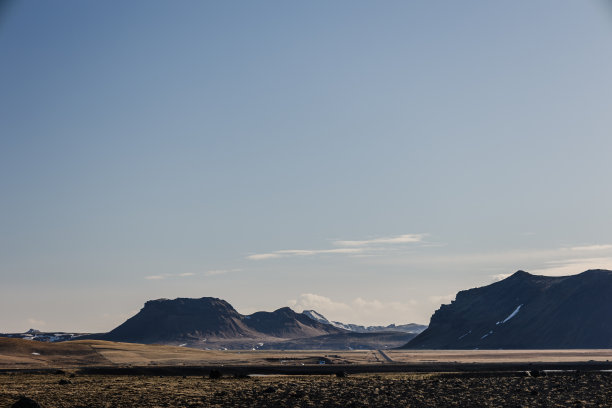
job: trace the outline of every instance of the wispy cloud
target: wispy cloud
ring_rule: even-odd
[[[247,256],[248,259],[255,260],[261,260],[295,256],[309,256],[325,254],[357,254],[364,251],[360,248],[338,248],[336,249],[318,249],[314,250],[310,249],[305,250],[303,249],[281,250],[269,253],[255,254]]]
[[[604,251],[611,250],[612,248],[612,244],[596,244],[594,245],[576,246],[569,248],[573,251]]]
[[[496,282],[501,281],[507,278],[513,274],[511,273],[500,273],[502,274],[491,275],[491,276]]]
[[[363,256],[373,252],[378,252],[386,246],[405,244],[421,243],[426,234],[405,234],[403,235],[371,239],[367,240],[337,240],[332,242],[334,246],[338,246],[343,248],[317,249],[295,249],[281,250],[265,253],[252,254],[247,256],[247,259],[254,260],[263,260],[280,258],[285,257],[322,255],[331,254],[346,254]]]
[[[238,269],[220,269],[210,270],[203,272],[196,273],[190,272],[181,273],[175,274],[164,274],[150,275],[145,277],[145,279],[150,280],[161,280],[179,278],[191,277],[199,275],[210,276],[220,275],[235,272],[239,272],[243,269]]]
[[[405,234],[397,236],[377,238],[366,240],[338,240],[333,242],[334,245],[339,246],[347,246],[351,247],[358,246],[383,245],[389,245],[413,243],[418,243],[423,241],[425,234]]]
[[[594,244],[590,245],[573,246],[568,248],[562,248],[557,251],[558,256],[552,258],[543,263],[541,267],[533,269],[529,272],[536,274],[555,276],[564,276],[579,273],[591,269],[612,269],[612,244]]]
[[[34,326],[36,326],[31,328],[43,327],[47,325],[48,324],[44,321],[39,319],[33,318],[28,318],[27,321],[28,324]]]
[[[178,278],[194,276],[195,274],[196,273],[186,272],[188,273],[170,274],[162,274],[145,276],[145,279],[150,280],[162,280],[172,278]]]
[[[565,276],[583,272],[590,269],[607,269],[612,270],[612,257],[595,257],[591,258],[562,259],[546,262],[542,268],[530,270],[530,272],[534,274],[553,276]]]
[[[214,270],[209,270],[204,273],[204,275],[209,276],[223,275],[224,274],[238,272],[242,271],[242,269],[218,269]]]
[[[520,269],[536,274],[551,275],[569,275],[579,273],[589,269],[599,268],[612,269],[612,244],[587,245],[573,246],[569,245],[545,249],[538,248],[520,249],[474,253],[415,253],[409,255],[389,253],[386,257],[377,259],[376,264],[410,267],[427,267],[431,265],[438,267],[469,268],[484,271],[492,271],[496,270],[505,272],[490,276],[497,281],[508,276],[506,272],[513,272]]]
[[[366,299],[358,297],[348,302],[335,301],[328,297],[311,293],[303,293],[296,299],[287,302],[288,306],[299,312],[306,310],[315,310],[331,320],[340,321],[344,323],[368,324],[382,324],[384,323],[377,320],[382,316],[386,316],[389,320],[385,324],[394,323],[407,323],[406,318],[406,314],[414,310],[417,301],[412,300],[407,302],[387,301],[383,301],[375,299]]]

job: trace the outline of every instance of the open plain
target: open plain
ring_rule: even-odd
[[[249,407],[314,407],[318,406],[345,407],[506,406],[609,406],[612,402],[611,350],[472,350],[450,351],[424,350],[316,351],[206,351],[177,347],[93,341],[79,341],[59,343],[42,343],[24,340],[0,339],[0,408],[10,407],[24,395],[47,407],[216,407],[226,406]]]
[[[159,345],[148,345],[91,340],[48,343],[16,339],[0,338],[0,370],[24,370],[86,368],[112,368],[116,369],[174,367],[269,367],[316,366],[318,370],[324,367],[361,367],[370,372],[374,369],[380,370],[405,371],[406,366],[417,371],[447,371],[446,366],[461,371],[472,371],[490,367],[524,367],[541,366],[547,368],[584,365],[599,369],[612,369],[612,349],[596,350],[355,350],[277,351],[205,350]],[[395,370],[390,367],[400,367]]]

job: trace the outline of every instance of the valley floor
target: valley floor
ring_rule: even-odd
[[[612,405],[612,374],[597,372],[571,373],[556,373],[536,378],[512,374],[362,374],[339,378],[333,375],[287,376],[264,376],[260,377],[211,379],[202,376],[170,377],[148,376],[122,376],[50,374],[30,374],[18,372],[0,374],[0,407],[9,407],[24,394],[48,408],[63,407],[80,407],[103,408],[137,406],[144,407],[321,407],[436,407],[461,406],[465,407],[542,406],[554,407],[583,406],[588,407]]]
[[[321,361],[334,365],[380,365],[385,366],[404,365],[395,371],[448,371],[448,368],[437,369],[433,366],[463,365],[468,367],[473,364],[510,364],[517,366],[533,363],[546,363],[548,368],[553,365],[561,363],[576,364],[599,364],[599,369],[612,369],[612,349],[600,350],[363,350],[357,351],[335,350],[300,351],[296,350],[278,351],[201,350],[182,347],[109,342],[103,341],[74,341],[58,343],[46,343],[17,339],[0,338],[0,371],[15,369],[24,370],[81,367],[101,367],[214,366],[259,366],[278,365],[283,366],[317,364]]]
[[[77,341],[61,343],[45,343],[16,339],[0,339],[0,408],[11,407],[23,394],[37,401],[45,408],[105,408],[138,406],[143,407],[339,407],[404,407],[461,406],[465,407],[546,406],[612,406],[612,350],[378,350],[354,351],[205,351],[180,347],[145,345],[96,341]],[[219,370],[223,375],[222,379],[209,379],[210,370]]]

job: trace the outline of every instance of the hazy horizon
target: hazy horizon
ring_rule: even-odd
[[[295,310],[314,309],[331,320],[368,325],[428,323],[432,312],[462,289],[486,285],[521,269],[535,274],[570,275],[594,268],[612,269],[612,228],[609,154],[612,150],[612,46],[612,10],[606,1],[422,2],[180,2],[85,2],[70,0],[59,3],[39,1],[8,2],[0,7],[0,293],[0,332],[39,330],[97,332],[110,330],[138,311],[147,299],[210,296],[227,300],[242,314],[288,306]]]

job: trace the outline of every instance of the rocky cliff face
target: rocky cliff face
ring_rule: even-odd
[[[459,292],[451,304],[442,306],[433,315],[428,328],[408,343],[403,348],[464,349],[552,349],[575,348],[612,348],[612,271],[602,270],[590,270],[578,275],[559,277],[534,276],[521,270],[504,280],[487,286]]]

